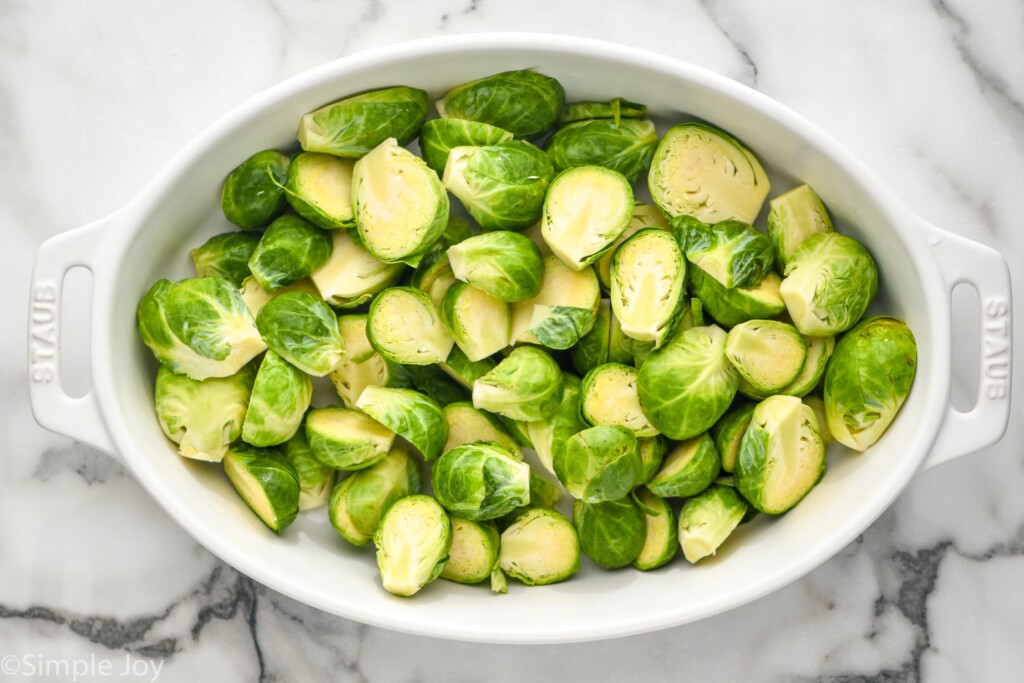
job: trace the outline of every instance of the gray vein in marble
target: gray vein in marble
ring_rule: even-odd
[[[77,442],[73,442],[65,446],[48,448],[44,450],[32,475],[38,481],[47,482],[56,474],[66,471],[72,471],[82,478],[87,484],[104,483],[126,474],[124,467],[111,457]]]
[[[479,7],[479,0],[469,0],[468,6],[459,12],[459,16],[466,16],[475,13]],[[447,12],[441,15],[438,27],[443,29],[449,22],[451,18],[450,14]]]
[[[726,28],[725,23],[714,6],[716,0],[699,0],[699,4],[703,8],[713,25],[717,28],[736,51],[748,69],[748,73],[733,77],[749,86],[757,87],[759,72],[757,65],[746,48],[734,36],[733,31]]]
[[[998,234],[999,228],[999,221],[994,209],[990,203],[978,200],[946,167],[934,161],[926,150],[915,146],[912,150],[915,156],[928,166],[949,188],[964,204],[972,208],[981,221],[980,227],[984,228],[988,239]]]

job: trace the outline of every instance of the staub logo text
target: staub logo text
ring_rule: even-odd
[[[984,395],[991,400],[1007,399],[1009,391],[1008,386],[1010,361],[1009,346],[1010,322],[1010,304],[1004,297],[992,297],[985,299],[983,309],[984,315],[983,350],[982,348],[984,375],[983,379]]]
[[[57,288],[55,283],[45,281],[34,284],[30,317],[30,376],[32,381],[38,383],[49,383],[56,377],[56,371],[58,334],[57,327]]]

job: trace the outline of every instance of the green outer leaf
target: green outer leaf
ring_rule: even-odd
[[[419,450],[428,462],[440,456],[447,438],[447,425],[440,405],[432,399],[416,391],[410,389],[370,386],[365,389],[356,403],[357,407],[392,431],[404,438]]]
[[[580,374],[584,375],[600,365],[610,362],[610,343],[611,331],[610,327],[613,323],[610,302],[606,299],[601,299],[592,328],[571,348],[571,357],[573,365]],[[618,360],[615,362],[630,362],[632,358]]]
[[[289,460],[276,449],[262,449],[243,444],[236,444],[228,450],[224,460],[225,470],[231,483],[242,499],[273,532],[280,534],[297,517],[300,487],[296,470]],[[244,477],[265,494],[271,510],[263,511],[266,517],[254,506],[254,502],[243,494],[247,486],[239,477]]]
[[[550,416],[557,410],[562,392],[563,377],[561,369],[551,356],[536,347],[517,347],[492,370],[475,382],[473,388],[473,399],[474,407],[491,411],[516,420],[539,420]]]
[[[310,275],[328,260],[333,250],[332,239],[328,233],[297,216],[286,215],[278,218],[267,228],[249,259],[249,269],[254,277],[266,291],[271,293]]]
[[[669,222],[689,261],[728,289],[750,287],[760,282],[771,271],[773,256],[771,241],[766,234],[741,221],[728,220],[709,225],[703,224],[689,216],[671,218]]]
[[[611,119],[618,123],[621,119],[640,118],[646,115],[647,111],[646,105],[626,100],[622,98],[615,98],[608,102],[579,102],[566,104],[559,119],[559,123],[563,124],[590,119]]]
[[[592,328],[595,316],[591,309],[563,306],[534,305],[534,319],[540,318],[540,322],[528,328],[527,332],[535,337],[543,345],[549,348],[560,350],[568,349],[577,344],[584,335]]]
[[[244,229],[255,229],[265,226],[285,209],[286,203],[282,186],[285,182],[290,162],[287,156],[275,150],[264,150],[253,155],[244,161],[229,174],[222,189],[221,198],[222,211],[228,220]]]
[[[476,380],[485,375],[497,366],[497,362],[491,358],[487,358],[474,362],[470,361],[456,345],[450,353],[447,359],[438,365],[442,370],[466,389],[471,389]]]
[[[394,594],[406,597],[412,595],[439,576],[447,561],[452,539],[452,526],[448,515],[433,498],[419,493],[398,500],[387,509],[374,535],[378,568],[384,588]],[[393,565],[408,562],[417,561],[417,571],[410,578],[409,571]],[[413,528],[417,533],[408,533]],[[406,582],[411,578],[412,584]]]
[[[569,438],[588,427],[581,415],[581,380],[573,375],[565,373],[559,406],[551,416],[542,420],[526,422],[525,428],[528,438],[525,445],[535,450],[542,465],[554,475],[554,460],[559,457]]]
[[[452,403],[468,401],[470,397],[469,393],[456,381],[455,381],[437,365],[426,365],[422,366],[404,365],[388,362],[390,377],[385,386],[414,389],[427,396],[443,407]]]
[[[500,128],[481,122],[449,118],[441,118],[428,121],[422,126],[420,133],[420,149],[426,164],[439,175],[443,174],[450,150],[456,147],[469,146],[486,146],[513,140],[513,134]]]
[[[786,310],[786,306],[778,290],[781,280],[775,273],[769,273],[756,288],[741,288],[727,289],[697,266],[688,268],[689,279],[692,292],[701,302],[704,309],[720,324],[726,327],[731,327],[748,320],[774,318]]]
[[[709,432],[714,440],[716,449],[720,457],[723,470],[729,473],[733,472],[741,440],[750,422],[756,403],[744,399],[740,399],[733,403],[729,410],[712,426]]]
[[[456,278],[476,286],[502,302],[514,302],[526,300],[538,294],[542,286],[544,270],[543,258],[537,246],[527,237],[518,233],[506,231],[496,231],[470,237],[451,247],[446,252]]]
[[[338,328],[336,316],[326,303],[309,293],[296,291],[274,296],[260,311],[255,322],[260,334],[270,349],[301,370],[313,376],[322,377],[336,367],[343,357],[344,347]]]
[[[241,437],[249,444],[261,447],[278,445],[292,438],[298,430],[312,398],[312,382],[310,377],[290,364],[273,351],[268,350],[260,364],[246,412]]]
[[[434,465],[432,479],[435,497],[449,511],[472,521],[496,519],[518,507],[530,503],[529,466],[519,460],[505,447],[495,442],[479,442],[458,447],[443,454]]]
[[[585,429],[570,437],[554,459],[553,465],[559,480],[570,494],[589,503],[621,499],[642,482],[642,464],[635,435],[629,429],[616,425],[601,425]]]
[[[555,133],[545,145],[545,150],[557,172],[579,166],[593,165],[605,167],[622,173],[632,185],[648,169],[658,140],[657,130],[651,120],[629,119],[617,122],[609,119],[593,119],[569,123]]]
[[[485,122],[511,132],[518,138],[535,139],[540,137],[556,124],[564,104],[564,91],[559,81],[532,70],[519,70],[499,73],[460,85],[450,90],[436,105],[441,117]]]
[[[197,277],[219,277],[228,281],[237,288],[241,286],[244,279],[250,275],[248,262],[260,239],[260,235],[247,232],[232,231],[213,236],[202,245],[191,250],[190,255],[192,259]]]
[[[346,158],[360,158],[388,138],[397,138],[399,145],[406,145],[415,138],[424,122],[427,114],[427,92],[414,88],[399,86],[370,91],[334,102],[302,116],[297,139],[305,151],[327,153]]]
[[[328,504],[330,521],[339,534],[354,545],[363,546],[370,542],[386,510],[397,500],[421,492],[419,465],[403,447],[393,447],[384,458],[367,468],[354,473],[336,485],[331,494]]]
[[[593,503],[576,500],[573,506],[573,523],[578,533],[582,552],[597,564],[606,569],[614,569],[627,566],[636,560],[645,543],[646,525],[643,513],[630,496],[618,500]]]

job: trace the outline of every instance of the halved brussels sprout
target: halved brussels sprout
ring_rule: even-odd
[[[141,300],[137,312],[137,324],[141,339],[160,362],[174,372],[197,380],[234,375],[247,363],[266,348],[251,314],[240,294],[228,281],[220,278],[194,278],[172,283],[165,279],[158,280]]]
[[[444,295],[449,287],[457,281],[454,274],[446,253],[442,251],[432,251],[423,258],[410,278],[410,285],[427,293],[436,307],[440,310]]]
[[[685,289],[687,265],[684,257],[672,235],[661,229],[652,228],[639,231],[616,249],[612,263],[610,294],[611,306],[624,334],[639,341],[650,342],[657,348],[663,344],[675,324]]]
[[[358,233],[363,245],[373,256],[387,263],[405,262],[415,266],[420,256],[436,242],[446,228],[450,208],[448,196],[437,175],[427,167],[423,160],[399,146],[395,138],[387,138],[356,163],[353,172],[353,203]]]
[[[321,298],[319,291],[309,278],[305,278],[287,286],[281,288],[272,293],[266,291],[252,275],[244,279],[240,288],[240,295],[255,320],[263,306],[273,298],[279,295],[291,292],[306,292],[316,297]]]
[[[590,119],[611,119],[618,123],[621,119],[640,118],[647,114],[647,107],[643,104],[629,101],[622,98],[615,98],[608,102],[598,102],[586,101],[566,104],[558,121],[563,124]]]
[[[756,287],[727,289],[700,268],[692,267],[688,269],[692,292],[701,302],[704,308],[718,323],[726,327],[731,327],[751,319],[771,319],[786,310],[786,306],[779,291],[782,279],[773,272],[767,274]]]
[[[596,166],[580,166],[562,172],[552,181],[544,202],[542,222],[542,235],[554,254],[573,270],[582,270],[606,253],[627,228],[632,218],[634,203],[632,188],[628,179],[619,172]]]
[[[770,209],[767,219],[768,235],[772,242],[775,265],[779,272],[783,272],[793,254],[806,238],[816,233],[834,231],[831,219],[824,205],[816,193],[807,185],[802,185],[770,200]]]
[[[499,563],[501,570],[527,585],[548,585],[566,580],[579,570],[580,540],[572,523],[557,511],[546,508],[531,508],[522,514],[501,533]]]
[[[518,444],[492,415],[486,412],[475,408],[468,402],[459,402],[444,406],[443,412],[447,426],[447,440],[443,448],[443,453],[463,445],[486,441],[499,443],[507,449],[518,459],[522,460],[522,450]]]
[[[605,167],[623,174],[632,185],[649,166],[658,140],[657,129],[651,120],[628,119],[617,121],[610,119],[591,119],[569,123],[556,132],[547,142],[545,150],[557,172],[575,167],[591,165]]]
[[[631,340],[622,333],[617,318],[612,314],[609,300],[601,299],[593,327],[571,350],[572,362],[577,371],[584,375],[600,365],[608,363],[629,363],[633,361]]]
[[[738,141],[723,131],[701,123],[684,123],[670,128],[662,138],[655,152],[648,178],[649,189],[655,204],[670,216],[690,215],[707,224],[726,220],[737,220],[752,224],[771,188],[768,179],[755,156]]]
[[[373,256],[346,230],[336,230],[331,235],[333,247],[330,257],[318,268],[311,273],[310,277],[323,299],[333,306],[351,308],[365,303],[377,294],[398,281],[405,269],[402,263],[384,263]]]
[[[793,396],[801,397],[815,389],[823,377],[835,346],[835,337],[809,337],[805,336],[804,340],[807,346],[807,355],[800,373],[780,393]]]
[[[426,365],[445,361],[455,343],[442,323],[439,313],[427,293],[410,287],[394,287],[384,291],[376,297],[370,307],[367,331],[371,344],[384,357],[395,362],[413,365]]]
[[[866,319],[839,339],[826,371],[824,387],[824,400],[828,429],[837,441],[857,451],[863,451],[877,441],[892,422],[910,391],[915,375],[917,360],[917,347],[913,333],[901,319],[884,316],[875,316]]]
[[[525,431],[525,445],[535,450],[541,463],[550,473],[554,474],[554,458],[565,446],[566,441],[572,436],[588,426],[580,416],[581,384],[580,379],[566,372],[563,376],[563,386],[558,407],[552,415],[544,419],[520,423]]]
[[[564,104],[564,90],[557,80],[532,70],[518,70],[499,73],[457,86],[448,91],[443,98],[435,103],[440,117],[484,122],[510,132],[517,138],[535,139],[540,137],[556,124]]]
[[[462,350],[454,346],[445,361],[439,363],[439,367],[448,375],[462,386],[471,390],[476,380],[485,375],[496,367],[497,362],[490,358],[482,359],[478,361],[470,361]]]
[[[161,429],[170,440],[179,445],[179,452],[183,457],[213,462],[221,461],[232,442],[239,438],[255,375],[255,368],[248,363],[237,374],[223,378],[212,378],[200,381],[176,374],[166,367],[160,367],[157,374],[154,397],[156,415]]]
[[[563,378],[562,371],[552,357],[536,347],[521,347],[515,349],[492,370],[477,380],[473,386],[473,401],[474,407],[503,415],[512,419],[529,421],[545,419],[553,414],[558,408],[562,392]]]
[[[306,437],[304,425],[282,447],[282,452],[296,470],[300,487],[298,507],[300,512],[327,504],[335,479],[335,470],[319,461],[313,453]]]
[[[729,473],[733,472],[743,436],[749,425],[756,403],[745,400],[737,400],[733,405],[712,427],[710,432],[721,461],[722,470]]]
[[[645,542],[639,554],[633,562],[633,566],[643,571],[653,570],[666,564],[675,558],[678,548],[678,540],[676,520],[671,508],[665,500],[641,486],[633,492],[634,501],[643,514],[645,522]]]
[[[449,552],[449,558],[439,578],[465,584],[476,584],[490,578],[498,563],[500,540],[499,532],[493,522],[477,522],[451,515],[452,529],[452,542]]]
[[[593,328],[600,300],[600,288],[592,268],[575,271],[564,264],[558,257],[552,255],[544,258],[543,281],[539,293],[532,298],[513,304],[512,343],[540,344],[555,349],[569,349]]]
[[[516,458],[514,454],[498,442],[478,442],[457,447],[444,453],[433,466],[432,483],[435,496],[444,508],[471,521],[496,519],[518,507],[530,502],[529,466]]]
[[[275,219],[263,234],[249,261],[249,270],[265,291],[272,292],[306,277],[322,266],[330,257],[332,250],[332,242],[329,234],[298,216],[286,215]]]
[[[698,494],[709,486],[718,475],[721,469],[721,462],[713,441],[709,433],[705,432],[699,436],[689,439],[678,444],[666,455],[659,470],[645,485],[653,493],[662,497],[688,497]]]
[[[555,473],[569,494],[578,499],[591,503],[621,499],[642,482],[642,464],[635,435],[628,429],[615,425],[601,425],[582,430],[565,441],[565,446],[556,453],[553,462]]]
[[[768,236],[746,223],[733,220],[722,221],[711,225],[706,225],[687,216],[672,219],[673,232],[685,252],[687,259],[726,288],[750,287],[760,283],[771,270],[773,256],[771,243]]]
[[[794,324],[801,333],[810,336],[831,336],[850,329],[859,321],[876,295],[878,287],[878,270],[869,252],[856,240],[838,232],[815,233],[805,240],[790,258],[779,291]]]
[[[287,175],[290,161],[287,156],[275,150],[264,150],[253,155],[233,170],[228,176],[222,190],[221,204],[224,215],[231,222],[244,229],[255,229],[265,226],[285,209],[286,205],[283,188]]]
[[[317,377],[325,376],[341,362],[345,351],[338,327],[336,315],[324,301],[306,292],[290,292],[273,297],[261,310],[256,320],[256,326],[269,348],[302,371]]]
[[[370,91],[334,102],[304,115],[301,119],[297,136],[302,149],[308,152],[321,152],[345,158],[357,159],[367,154],[388,138],[395,138],[402,146],[414,140],[427,116],[427,92],[414,88],[398,86]]]
[[[441,118],[428,121],[422,127],[420,133],[420,150],[427,165],[439,175],[443,175],[450,151],[456,147],[479,146],[487,146],[509,141],[514,137],[512,133],[486,123],[452,118]]]
[[[819,428],[819,433],[821,437],[823,444],[827,447],[835,440],[828,425],[825,404],[823,399],[816,395],[803,397],[803,402],[810,407],[811,407],[815,414]]]
[[[190,251],[197,278],[218,277],[226,280],[236,287],[241,287],[243,282],[250,274],[248,262],[260,239],[260,234],[246,232],[234,231],[213,236],[202,245]]]
[[[452,540],[452,524],[447,514],[434,498],[418,494],[401,498],[387,509],[374,535],[377,563],[383,586],[390,593],[405,597],[413,595],[424,586],[438,577],[446,564]]]
[[[420,451],[427,461],[433,460],[440,456],[447,438],[447,425],[440,405],[432,399],[412,389],[369,386],[363,392],[357,401],[356,406],[372,418],[409,442]]]
[[[338,317],[339,332],[343,341],[345,349],[345,359],[355,363],[360,363],[368,359],[376,353],[371,344],[367,335],[368,314],[346,314]]]
[[[778,393],[795,379],[803,367],[807,354],[807,345],[800,333],[791,325],[779,321],[765,320],[752,320],[737,325],[730,330],[726,338],[725,353],[739,374],[742,381],[748,384],[753,391],[767,395]]]
[[[642,464],[641,479],[642,483],[647,483],[660,469],[668,449],[669,442],[663,437],[659,435],[657,436],[638,439],[638,448],[640,455]]]
[[[633,215],[627,228],[613,244],[611,248],[593,265],[602,288],[607,291],[611,285],[611,265],[614,254],[620,245],[642,229],[652,227],[670,231],[670,225],[658,208],[652,205],[641,202],[634,202]]]
[[[732,402],[738,388],[738,373],[725,355],[726,332],[712,325],[687,329],[673,337],[671,341],[650,355],[639,370],[637,387],[641,406],[652,425],[668,438],[682,440],[697,436],[712,426],[724,413]]]
[[[734,474],[738,490],[757,510],[770,514],[781,514],[796,505],[819,482],[826,469],[825,448],[819,434],[816,416],[811,408],[805,405],[796,397],[776,395],[768,398],[758,404],[753,413],[750,424],[742,440]]]
[[[286,196],[289,203],[298,214],[315,225],[327,229],[338,229],[355,227],[355,220],[352,202],[352,178],[354,161],[332,155],[314,152],[301,152],[292,159],[285,187]]]
[[[749,509],[747,502],[742,498],[735,488],[730,486],[712,485],[702,493],[686,501],[679,513],[678,536],[685,558],[692,564],[710,555],[714,555],[723,542],[743,520]]]
[[[246,412],[241,434],[242,439],[252,445],[262,447],[278,445],[292,438],[298,430],[312,398],[312,382],[310,377],[290,364],[273,351],[267,350],[257,372]]]
[[[534,145],[520,139],[487,146],[460,146],[450,150],[442,178],[445,188],[458,198],[467,211],[484,230],[522,230],[533,224],[541,217],[545,194],[554,176],[554,170],[548,157]]]
[[[464,282],[457,282],[448,289],[444,297],[440,311],[442,319],[453,340],[471,362],[479,361],[500,351],[509,345],[511,328],[511,312],[508,304],[495,298],[483,290]]]
[[[263,449],[239,443],[229,448],[223,459],[224,470],[231,484],[242,499],[267,527],[278,534],[294,520],[298,513],[300,487],[297,472],[289,460],[277,449]]]
[[[539,250],[529,238],[517,233],[505,231],[495,231],[471,237],[447,249],[448,259],[455,277],[460,280],[471,284],[503,302],[519,302],[535,296],[540,292],[544,275],[544,262]]]
[[[340,535],[355,546],[362,546],[370,542],[386,510],[398,500],[421,491],[419,463],[402,446],[395,446],[378,462],[353,474],[337,484],[331,493],[328,508],[331,524]]]
[[[642,410],[637,391],[637,380],[638,372],[635,368],[617,363],[608,363],[593,369],[584,378],[582,382],[581,416],[592,425],[618,425],[630,430],[636,437],[649,437],[657,435],[658,431],[650,422]]]
[[[306,436],[315,456],[323,463],[337,469],[350,470],[359,470],[370,466],[384,458],[391,448],[396,434],[376,420],[359,411],[338,406],[327,406],[309,411],[306,418]]]
[[[630,496],[618,500],[590,503],[580,500],[573,501],[573,523],[577,531],[582,552],[602,568],[611,569],[624,567],[634,562],[639,556],[644,547],[646,538],[646,521],[643,513]]]

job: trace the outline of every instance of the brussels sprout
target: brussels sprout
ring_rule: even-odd
[[[157,281],[141,300],[137,312],[137,324],[141,339],[160,362],[174,372],[198,380],[235,375],[246,363],[267,348],[238,290],[222,278],[195,278],[172,283],[164,279]]]
[[[554,509],[561,498],[562,492],[562,488],[557,484],[545,478],[538,476],[531,471],[530,480],[530,506],[535,507]]]
[[[324,301],[306,292],[291,292],[274,297],[262,308],[256,320],[256,326],[269,348],[302,371],[317,377],[325,376],[339,364],[345,351],[334,313]]]
[[[412,389],[369,386],[363,392],[356,403],[357,407],[395,433],[408,441],[422,453],[424,458],[429,461],[437,458],[441,453],[447,440],[447,425],[440,405],[432,399]]]
[[[457,281],[455,277],[447,255],[443,250],[424,257],[410,278],[410,285],[427,293],[436,307],[440,310],[444,295],[449,287]]]
[[[525,429],[529,446],[535,450],[542,465],[551,473],[555,475],[554,460],[564,448],[569,438],[588,427],[587,423],[582,418],[580,413],[581,399],[581,380],[565,372],[559,405],[555,412],[546,419],[526,422]]]
[[[602,568],[611,569],[624,567],[634,562],[644,548],[646,536],[646,521],[643,513],[630,496],[618,500],[590,503],[580,500],[573,501],[573,523],[577,531],[582,552]]]
[[[404,145],[415,139],[427,116],[427,93],[422,90],[401,86],[370,91],[334,102],[302,116],[297,136],[300,145],[306,152],[321,152],[341,157],[356,159],[364,156],[388,138],[397,138],[397,144]]]
[[[516,420],[500,415],[496,415],[497,418],[508,432],[519,445],[524,448],[533,448],[534,446],[527,429],[531,422]]]
[[[629,430],[638,437],[649,437],[659,434],[642,411],[637,392],[637,378],[638,372],[635,368],[617,363],[608,363],[593,369],[584,378],[582,384],[581,416],[592,425],[619,425]]]
[[[449,511],[472,521],[495,519],[530,501],[529,466],[516,458],[514,454],[499,443],[493,442],[480,442],[460,446],[444,453],[434,465],[432,475],[434,493],[438,501]]]
[[[239,293],[254,319],[258,316],[261,309],[273,298],[279,295],[291,292],[306,292],[320,298],[320,294],[316,287],[308,277],[281,288],[272,293],[266,291],[255,278],[250,275],[243,280]]]
[[[544,202],[542,222],[542,235],[554,254],[573,270],[582,270],[605,254],[630,224],[634,203],[632,188],[628,180],[619,172],[596,166],[579,166],[562,172],[552,181]]]
[[[673,232],[685,252],[687,259],[726,288],[749,287],[759,284],[771,270],[773,256],[771,244],[768,236],[746,223],[733,220],[722,221],[713,225],[704,225],[688,216],[672,218]]]
[[[371,344],[367,335],[368,314],[349,314],[338,317],[339,332],[345,348],[345,359],[355,363],[360,363],[368,359],[376,353]]]
[[[563,376],[558,364],[546,352],[534,347],[523,347],[515,349],[492,370],[475,382],[473,386],[473,401],[474,407],[503,415],[513,419],[529,421],[546,419],[557,410],[562,392]]]
[[[618,123],[621,119],[640,118],[646,115],[647,111],[646,105],[626,100],[622,98],[615,98],[608,102],[579,102],[566,104],[558,121],[563,124],[590,119],[611,119]]]
[[[565,441],[564,447],[555,454],[553,464],[556,475],[569,494],[578,499],[591,503],[624,498],[634,488],[641,483],[642,464],[635,435],[628,429],[615,425],[602,425],[582,430]]]
[[[663,344],[676,322],[685,289],[686,275],[686,262],[672,235],[662,229],[650,228],[638,232],[618,247],[613,258],[610,297],[611,306],[624,334],[639,341],[650,342],[657,348]]]
[[[337,469],[358,470],[371,466],[386,456],[394,441],[395,433],[376,420],[360,411],[336,406],[327,406],[309,411],[306,420],[306,436],[314,455],[323,463]]]
[[[839,339],[825,373],[824,400],[828,429],[837,441],[857,451],[863,451],[878,440],[891,423],[909,393],[914,379],[917,360],[917,347],[913,333],[902,320],[885,316],[875,316],[866,319]]]
[[[835,337],[808,337],[803,338],[807,346],[807,354],[803,367],[795,379],[778,393],[801,397],[815,389],[823,377],[829,360],[833,352],[835,344]]]
[[[375,352],[370,357],[358,363],[346,357],[327,375],[346,408],[354,408],[359,397],[369,385],[388,386],[395,383],[394,371],[397,366]]]
[[[819,433],[823,443],[826,447],[835,440],[828,425],[824,400],[820,397],[815,395],[803,397],[803,401],[807,406],[811,407],[815,414],[819,428]]]
[[[441,118],[428,121],[422,127],[420,133],[420,150],[427,165],[439,175],[443,175],[450,151],[455,147],[488,146],[512,140],[514,136],[509,132],[486,123],[452,118]]]
[[[491,522],[480,523],[452,515],[452,541],[449,553],[449,558],[439,578],[465,584],[477,584],[491,577],[493,571],[497,566],[499,554],[500,538],[497,527]]]
[[[779,291],[781,280],[775,273],[768,273],[756,287],[727,289],[700,268],[692,267],[688,269],[691,291],[701,302],[705,310],[721,325],[731,327],[751,319],[771,319],[787,309]]]
[[[730,330],[726,338],[725,353],[740,375],[741,383],[745,382],[754,393],[768,395],[778,393],[795,379],[803,367],[807,354],[807,344],[796,328],[786,323],[769,320],[752,320],[737,325]]]
[[[572,523],[557,511],[546,508],[531,508],[521,515],[501,533],[499,563],[501,570],[527,585],[548,585],[566,580],[579,570],[580,540]]]
[[[714,553],[743,520],[749,509],[747,503],[732,486],[713,485],[699,495],[686,501],[679,513],[678,535],[684,556],[690,563],[694,563]]]
[[[468,360],[474,362],[488,357],[509,346],[511,327],[511,313],[509,305],[495,298],[484,291],[464,282],[458,282],[447,289],[440,311],[442,319],[456,345],[465,353]]]
[[[708,432],[677,444],[665,457],[661,469],[645,484],[652,493],[662,497],[687,497],[695,495],[707,488],[718,475],[721,469],[721,462],[713,440]]]
[[[443,453],[463,445],[485,441],[499,443],[511,452],[516,458],[521,460],[523,455],[519,445],[494,417],[484,411],[478,410],[468,402],[451,403],[442,409],[447,426],[447,440],[443,448]]]
[[[652,353],[639,370],[637,387],[641,405],[652,425],[668,438],[682,440],[697,436],[709,428],[725,413],[735,396],[738,385],[738,373],[725,355],[726,333],[715,325],[691,328],[678,334],[666,345]]]
[[[418,494],[401,498],[387,509],[374,535],[378,568],[385,590],[399,596],[411,596],[440,575],[444,568],[452,541],[452,524],[447,514],[434,498]]]
[[[399,499],[419,493],[421,488],[418,462],[401,446],[395,446],[389,450],[385,457],[374,464],[353,474],[337,484],[331,493],[328,508],[331,524],[342,537],[357,546],[365,545],[371,541],[386,510]]]
[[[654,203],[669,216],[690,215],[707,224],[726,220],[737,220],[752,224],[770,190],[769,181],[757,159],[738,141],[723,131],[701,123],[684,123],[670,128],[662,138],[654,154],[648,179],[649,188]]]
[[[600,289],[592,267],[575,272],[554,255],[545,257],[543,280],[540,292],[532,298],[513,304],[512,339],[513,343],[541,344],[553,349],[569,349],[593,328],[600,300]]]
[[[603,364],[610,363],[629,363],[633,361],[631,340],[622,333],[618,321],[612,313],[610,303],[607,299],[602,299],[599,304],[593,327],[571,350],[572,362],[577,371],[584,374]]]
[[[253,155],[233,170],[228,176],[222,190],[221,204],[224,215],[231,222],[244,229],[256,229],[268,224],[285,209],[286,203],[283,188],[289,168],[289,157],[274,150],[264,150]]]
[[[260,234],[234,231],[213,236],[199,247],[192,249],[190,253],[197,277],[218,277],[226,280],[236,287],[241,287],[243,282],[250,274],[248,262],[260,239]]]
[[[265,290],[272,293],[309,275],[325,263],[332,253],[332,240],[325,231],[294,215],[285,215],[274,220],[264,233],[251,256],[248,264],[253,276]]]
[[[539,220],[538,222],[519,233],[531,240],[538,249],[542,257],[546,257],[552,253],[548,244],[544,241],[542,233],[542,224]]]
[[[247,364],[237,374],[224,378],[214,378],[198,381],[174,373],[165,366],[158,370],[154,395],[156,415],[161,429],[170,440],[179,445],[179,452],[183,457],[214,462],[221,462],[231,442],[239,438],[255,375],[252,365]]]
[[[451,149],[442,177],[445,188],[455,196],[484,230],[522,230],[532,225],[541,217],[545,194],[554,176],[554,170],[549,159],[539,148],[521,139],[484,146],[462,146]]]
[[[476,380],[485,375],[496,367],[497,362],[490,358],[482,359],[478,361],[470,361],[462,350],[454,346],[446,360],[439,364],[440,368],[463,387],[471,390]]]
[[[633,215],[627,228],[613,244],[611,248],[594,264],[595,270],[602,288],[607,291],[611,286],[611,265],[614,254],[620,245],[642,229],[652,227],[670,231],[670,225],[657,207],[640,202],[634,202]]]
[[[318,227],[329,229],[350,228],[356,226],[352,202],[352,176],[354,164],[352,160],[315,152],[301,152],[292,159],[285,187],[287,201],[298,214]]]
[[[739,492],[758,510],[770,514],[781,514],[796,505],[817,483],[825,473],[826,466],[824,445],[820,437],[816,418],[812,409],[802,403],[799,397],[776,395],[766,399],[756,406],[749,426],[742,439],[734,473]]]
[[[645,542],[639,554],[633,562],[633,566],[643,571],[653,570],[666,564],[675,558],[678,548],[678,539],[676,521],[671,508],[665,500],[655,495],[644,487],[638,487],[633,494],[634,501],[642,513],[645,521]]]
[[[435,103],[440,117],[484,122],[510,132],[517,138],[535,139],[540,137],[556,124],[564,104],[564,90],[557,80],[532,70],[519,70],[499,73],[460,85],[448,91],[443,98]]]
[[[263,449],[240,443],[229,448],[223,458],[223,467],[229,481],[249,508],[274,532],[278,534],[294,520],[298,513],[300,486],[297,472],[289,460],[276,449]]]
[[[782,273],[799,245],[808,237],[819,232],[832,232],[834,229],[827,210],[818,196],[808,185],[802,185],[770,200],[770,209],[767,219],[768,234],[772,242],[775,266]]]
[[[311,273],[310,277],[323,299],[333,306],[344,308],[352,308],[368,302],[372,297],[398,281],[405,269],[402,264],[390,264],[380,261],[362,247],[349,231],[339,230],[331,232],[333,248],[330,256],[321,266]]]
[[[298,505],[299,512],[316,508],[327,503],[335,480],[335,470],[319,461],[313,453],[306,437],[304,425],[293,437],[283,444],[282,449],[283,453],[296,470],[300,487],[300,493]]]
[[[449,248],[447,254],[453,273],[457,279],[471,284],[503,302],[519,302],[535,296],[540,292],[544,274],[544,262],[537,247],[524,235],[506,231],[495,231],[471,237]]]
[[[605,167],[623,174],[632,185],[649,166],[658,138],[654,123],[649,120],[630,119],[619,121],[604,119],[594,119],[569,123],[554,134],[544,148],[557,172],[570,168],[589,165]]]
[[[261,363],[253,385],[241,433],[242,439],[252,445],[262,447],[278,445],[292,438],[298,430],[312,398],[312,382],[309,376],[297,369],[272,351],[268,350]]]
[[[415,266],[420,257],[437,241],[446,228],[450,208],[448,196],[437,175],[427,167],[423,160],[399,146],[394,138],[388,138],[355,164],[353,175],[353,204],[359,236],[364,246],[373,256],[387,263],[405,262]]]
[[[660,469],[668,449],[669,442],[663,437],[659,435],[654,437],[638,438],[638,448],[641,459],[642,466],[641,473],[641,483],[647,483]]]
[[[415,365],[427,365],[447,359],[454,342],[442,323],[439,313],[428,295],[423,291],[408,287],[395,287],[386,290],[376,297],[370,307],[367,330],[370,342],[380,355],[394,362]]]
[[[715,447],[720,457],[722,470],[729,473],[733,473],[741,441],[746,430],[749,425],[756,403],[745,400],[739,400],[711,427],[710,434],[714,440]]]
[[[470,393],[460,384],[454,380],[437,365],[416,366],[390,363],[390,369],[393,379],[389,381],[388,386],[413,389],[427,396],[443,406],[453,403],[469,401]]]
[[[779,292],[794,323],[801,333],[810,336],[831,336],[850,329],[859,321],[876,295],[878,287],[878,270],[869,252],[856,240],[840,233],[815,233],[807,238],[790,258]]]

